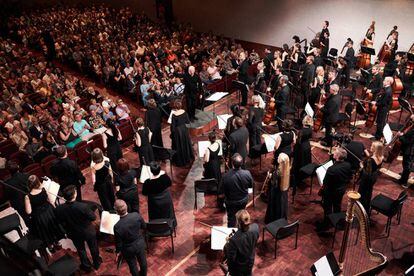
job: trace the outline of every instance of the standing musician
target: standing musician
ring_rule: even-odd
[[[336,69],[332,69],[328,71],[328,74],[327,79],[325,83],[325,91],[330,91],[330,86],[334,84],[340,85],[340,77],[338,75],[338,71]]]
[[[346,190],[347,184],[349,183],[351,176],[351,165],[345,161],[347,154],[346,150],[339,147],[335,147],[333,152],[334,164],[327,169],[326,173],[320,193],[322,193],[322,198],[324,213],[324,219],[322,223],[317,223],[317,231],[325,231],[329,226],[328,219],[328,215],[332,213],[336,213],[341,212],[341,205],[343,196]]]
[[[301,86],[302,92],[306,100],[304,101],[304,105],[306,104],[309,93],[310,86],[314,80],[316,67],[315,68],[314,61],[315,57],[311,55],[306,57],[306,63],[304,69],[301,80]]]
[[[239,56],[238,79],[239,81],[244,83],[243,89],[241,91],[241,95],[242,99],[241,102],[241,106],[246,106],[247,104],[248,90],[247,86],[249,83],[248,71],[249,65],[245,52],[240,52]]]
[[[260,144],[261,144],[261,126],[263,119],[264,114],[264,110],[263,109],[259,107],[260,101],[260,99],[258,95],[254,95],[253,97],[252,95],[252,101],[253,105],[254,106],[250,107],[248,118],[248,124],[247,124],[249,132],[249,151],[251,151],[253,146]]]
[[[290,62],[291,53],[289,48],[288,44],[284,43],[282,49],[283,47],[282,57],[281,55],[282,65],[283,69],[286,70],[288,69]]]
[[[347,50],[344,57],[348,64],[348,67],[351,69],[353,69],[355,65],[355,51],[353,47],[354,42],[353,41],[352,39],[349,39],[347,43]]]
[[[257,73],[256,78],[254,84],[254,94],[260,93],[265,94],[266,92],[267,87],[266,86],[266,82],[265,69],[268,67],[265,67],[265,62],[263,61],[264,62],[259,62],[257,65],[258,75]]]
[[[361,43],[362,46],[373,47],[375,35],[375,21],[372,21],[372,22],[366,33],[364,38],[362,42]]]
[[[331,84],[330,87],[330,94],[328,97],[326,102],[323,106],[319,104],[318,105],[323,114],[323,121],[325,129],[325,136],[321,144],[325,146],[331,147],[333,139],[332,138],[332,126],[336,123],[338,119],[341,102],[341,98],[338,94],[339,90],[339,84]]]
[[[402,65],[403,55],[402,53],[398,53],[394,56],[396,57],[385,65],[384,70],[383,76],[385,77],[390,76],[392,77],[397,76],[402,80],[404,79],[402,78],[404,77],[400,76],[404,74],[403,66]]]
[[[236,213],[237,225],[238,230],[229,238],[223,250],[227,261],[228,267],[228,271],[230,275],[252,275],[252,271],[254,263],[255,257],[255,250],[258,238],[259,238],[259,227],[256,223],[251,224],[250,216],[247,210],[241,210]]]
[[[284,153],[288,155],[290,158],[292,155],[292,148],[293,146],[296,142],[296,135],[294,131],[293,130],[293,121],[289,119],[287,119],[283,121],[283,132],[276,136],[275,146],[274,149],[274,159],[273,161],[275,165],[281,152]]]
[[[330,34],[329,29],[328,30],[329,25],[329,21],[324,21],[322,27],[322,29],[319,36],[319,41],[322,41],[325,36],[325,34],[327,34],[329,38]]]
[[[279,130],[280,132],[282,129],[282,121],[285,119],[288,106],[288,102],[290,91],[290,89],[288,85],[288,78],[286,75],[282,75],[279,81],[279,91],[277,92],[276,93],[274,97],[276,105],[277,114],[278,118],[277,119]]]
[[[290,55],[289,74],[289,75],[291,78],[292,82],[293,82],[296,84],[299,78],[299,59],[301,52],[301,47],[299,43],[297,42],[295,42],[292,47],[291,53]],[[297,41],[300,39],[296,36],[297,39],[294,40]]]
[[[240,154],[242,156],[243,160],[243,165],[245,160],[248,154],[247,145],[247,144],[249,136],[249,132],[245,126],[244,125],[243,119],[239,117],[235,117],[234,124],[236,129],[231,133],[229,137],[230,143],[230,155],[234,155],[236,153]]]
[[[366,89],[366,94],[365,98],[369,98],[371,97],[370,95],[371,93],[374,98],[379,93],[382,87],[383,81],[383,80],[380,74],[379,73],[379,66],[375,65],[372,69],[372,75],[369,82],[368,83],[367,87],[364,88],[365,91]]]
[[[392,100],[392,87],[391,87],[394,81],[392,77],[386,77],[383,82],[384,90],[383,92],[378,95],[376,100],[371,103],[377,105],[377,116],[376,120],[377,128],[375,134],[375,138],[376,140],[380,140],[383,135],[383,130],[386,123],[388,114]]]
[[[397,136],[398,135],[402,145],[401,144],[401,149],[403,157],[402,166],[403,166],[403,170],[401,174],[401,178],[398,181],[398,183],[404,186],[407,186],[407,181],[408,181],[411,170],[414,160],[414,128],[412,127],[404,134],[402,132],[398,132]],[[410,120],[412,125],[414,124],[414,115],[411,115]]]
[[[317,68],[316,66],[316,75],[313,82],[310,87],[311,89],[310,94],[308,98],[309,103],[312,108],[315,109],[315,106],[316,102],[319,98],[324,92],[321,91],[324,90],[324,82],[325,84],[324,73],[325,75],[324,69],[322,66],[318,66]]]
[[[235,119],[239,117],[240,118],[242,117],[239,105],[237,104],[233,104],[230,108],[232,112],[232,116],[229,118],[228,118],[225,130],[224,131],[225,136],[229,137],[232,133],[236,130]]]
[[[264,66],[265,80],[267,80],[267,82],[270,78],[273,65],[274,61],[274,56],[272,52],[268,49],[266,48],[264,51],[265,59],[264,57],[263,63],[264,61]]]
[[[322,30],[319,37],[319,41],[320,45],[321,53],[322,58],[326,58],[329,50],[329,41],[330,33],[328,28],[329,26],[329,21],[324,21]]]
[[[190,120],[193,121],[196,119],[195,115],[197,100],[197,96],[202,97],[200,93],[201,90],[202,92],[202,83],[200,77],[196,74],[195,73],[195,67],[193,66],[189,66],[188,68],[188,72],[182,76],[179,77],[183,77],[184,88],[184,92],[186,99],[187,110],[189,117]]]

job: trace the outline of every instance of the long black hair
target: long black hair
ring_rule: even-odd
[[[116,138],[118,138],[119,132],[113,120],[109,118],[106,121],[106,123],[107,127],[111,129],[112,131],[113,136]]]

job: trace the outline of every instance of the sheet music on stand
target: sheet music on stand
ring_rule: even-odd
[[[211,249],[214,250],[223,250],[224,246],[227,242],[226,238],[231,234],[233,230],[237,232],[237,228],[229,228],[222,226],[213,226],[211,229]]]
[[[118,214],[114,214],[110,213],[107,211],[103,211],[101,216],[100,231],[100,232],[108,234],[114,235],[114,227],[116,223],[120,220],[120,216]]]
[[[316,169],[316,173],[320,186],[324,185],[323,184],[324,179],[326,175],[326,173],[329,167],[331,167],[333,165],[333,161],[331,160],[326,163],[320,166]]]
[[[383,135],[385,139],[386,143],[386,145],[390,144],[392,140],[393,136],[392,131],[388,123],[384,126],[383,133]]]
[[[152,174],[149,166],[147,165],[142,165],[141,172],[139,180],[140,183],[144,183],[146,180],[151,178],[152,176]]]
[[[307,104],[306,102],[305,110],[306,114],[312,118],[314,117],[314,111],[308,102]]]
[[[216,92],[214,93],[207,98],[206,101],[216,102],[217,101],[229,94],[228,92]]]
[[[217,115],[218,126],[220,130],[222,130],[226,128],[227,122],[230,117],[232,117],[232,115],[230,114],[223,114],[221,115]]]
[[[171,110],[169,117],[167,121],[168,124],[171,124],[172,122],[172,113],[173,113]]]
[[[264,137],[264,142],[266,146],[267,152],[271,152],[274,151],[275,146],[276,142],[276,137],[282,133],[280,131],[279,133],[273,134],[262,134],[263,139]]]
[[[328,254],[322,257],[313,264],[310,269],[313,275],[318,276],[331,276],[338,275],[340,271],[340,269],[337,261],[333,253],[329,252]]]
[[[60,189],[60,185],[57,183],[49,179],[45,180],[43,180],[42,185],[45,190],[46,190],[49,200],[51,200],[51,202],[55,202],[57,198],[58,193]]]
[[[199,141],[198,144],[198,156],[201,158],[203,158],[206,150],[210,145],[210,141]],[[222,156],[223,155],[223,151],[222,140],[219,140],[219,139],[215,141],[219,143],[220,149],[218,155],[218,156]]]

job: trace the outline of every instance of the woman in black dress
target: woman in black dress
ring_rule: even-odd
[[[282,152],[278,157],[277,163],[278,161],[277,167],[274,172],[270,183],[269,193],[268,204],[265,216],[265,224],[270,223],[276,220],[283,218],[287,219],[288,213],[288,193],[290,178],[290,161],[288,155]]]
[[[276,136],[276,140],[274,154],[274,164],[276,164],[278,159],[279,154],[284,153],[288,155],[290,157],[292,154],[292,147],[296,142],[296,135],[293,130],[293,123],[291,120],[287,119],[285,120],[284,120],[282,125],[283,129],[283,132],[279,135]]]
[[[145,114],[145,121],[147,126],[152,133],[151,141],[151,145],[156,146],[163,147],[162,134],[162,114],[156,103],[154,99],[149,99],[147,105],[148,105],[148,109]]]
[[[98,194],[99,199],[103,208],[103,210],[108,211],[113,210],[115,199],[112,183],[113,183],[113,174],[110,162],[108,158],[104,156],[102,150],[98,148],[95,148],[92,153],[91,172],[92,177],[92,181],[94,184],[94,189]]]
[[[119,130],[116,126],[114,121],[111,119],[107,119],[106,122],[107,129],[104,133],[103,138],[103,142],[104,148],[106,148],[108,158],[109,158],[112,169],[116,172],[117,172],[117,162],[121,157],[122,159],[123,155],[121,147],[120,142],[123,139]]]
[[[190,122],[188,115],[182,108],[181,101],[175,101],[175,109],[172,113],[171,132],[172,145],[172,149],[176,151],[173,157],[173,164],[180,167],[188,165],[193,161],[194,157],[193,149],[192,144],[188,130],[186,124],[189,124]]]
[[[153,176],[145,181],[143,185],[142,192],[143,195],[148,196],[148,212],[149,220],[160,219],[170,219],[174,228],[177,226],[177,223],[175,215],[173,202],[169,188],[172,183],[170,177],[162,171],[160,165],[156,162],[150,162],[150,169]]]
[[[296,186],[303,180],[303,176],[300,173],[300,169],[304,166],[309,165],[312,161],[310,139],[312,138],[312,134],[313,120],[310,116],[307,115],[303,118],[302,123],[303,127],[300,131],[298,135],[297,142],[294,147],[293,154],[292,174],[294,177],[292,185],[295,193],[296,191]]]
[[[310,87],[312,89],[308,98],[308,101],[313,110],[315,110],[315,106],[316,104],[319,100],[321,93],[322,90],[325,85],[325,72],[322,66],[318,66],[316,69],[316,75],[313,82]]]
[[[135,141],[136,145],[138,148],[138,152],[140,161],[140,165],[147,165],[151,162],[154,161],[154,155],[153,151],[152,146],[150,142],[152,135],[151,130],[150,132],[149,128],[145,127],[144,122],[142,118],[138,118],[136,121],[137,127],[138,125],[137,131],[135,135]]]
[[[25,207],[26,213],[31,217],[31,225],[30,229],[34,235],[44,242],[52,250],[53,245],[57,245],[59,240],[64,237],[64,232],[62,227],[57,222],[53,211],[54,205],[46,191],[42,186],[40,181],[37,176],[31,175],[28,179],[29,194],[25,196]]]
[[[220,151],[220,145],[216,140],[216,135],[213,131],[209,135],[210,146],[207,148],[204,154],[204,178],[208,179],[212,179],[212,178],[216,179],[219,184],[221,181],[221,173],[219,156],[218,155]]]
[[[117,162],[118,171],[118,175],[115,176],[116,182],[115,180],[116,192],[117,198],[124,200],[126,203],[128,208],[128,212],[139,212],[139,200],[137,184],[137,179],[136,181],[137,174],[135,170],[130,170],[129,164],[127,160],[122,158]]]
[[[263,109],[259,107],[260,101],[260,100],[259,96],[255,95],[252,98],[253,105],[254,106],[250,107],[248,119],[248,124],[247,124],[249,132],[249,152],[252,151],[252,147],[261,144],[261,127],[263,119],[264,114],[264,110]]]
[[[384,157],[383,153],[384,149],[384,145],[380,141],[376,141],[372,143],[371,148],[372,156],[368,159],[364,161],[359,183],[359,187],[358,191],[361,196],[360,201],[368,214],[369,212],[371,199],[372,197],[373,188],[376,182],[379,173],[379,169],[381,168]]]

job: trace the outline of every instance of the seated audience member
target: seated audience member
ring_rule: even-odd
[[[148,197],[148,212],[149,220],[158,219],[170,219],[174,227],[176,227],[177,223],[175,215],[173,202],[169,188],[171,186],[172,182],[169,176],[163,171],[161,171],[160,165],[156,162],[150,162],[150,173],[153,175],[143,183],[142,194]]]
[[[118,120],[119,121],[125,121],[130,119],[130,111],[127,105],[123,103],[124,102],[120,99],[118,99],[117,104],[115,110]]]
[[[75,114],[75,121],[73,125],[73,128],[77,135],[78,136],[83,140],[86,141],[94,135],[90,132],[91,128],[89,124],[83,119],[81,114]]]

